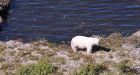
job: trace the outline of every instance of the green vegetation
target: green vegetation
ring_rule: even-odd
[[[129,60],[125,60],[123,61],[118,64],[117,65],[118,69],[122,72],[121,73],[129,75],[135,74],[137,72],[135,70],[131,68],[130,64],[131,64]]]
[[[0,45],[0,55],[3,55],[4,53],[4,49],[6,49],[6,46],[2,45]]]
[[[43,63],[39,62],[41,63],[27,65],[20,67],[18,71],[17,70],[17,75],[44,75],[53,74],[51,73],[55,74],[56,73],[58,68],[53,66],[52,64],[48,63],[41,62]]]
[[[12,41],[2,42],[0,44],[0,69],[5,72],[6,75],[69,75],[67,74],[76,75],[140,75],[139,66],[139,58],[138,54],[135,49],[139,49],[140,47],[140,43],[139,45],[140,40],[139,37],[129,36],[131,37],[123,37],[119,34],[118,33],[114,33],[107,37],[103,37],[100,42],[99,44],[99,48],[96,49],[98,50],[90,54],[85,51],[79,51],[75,52],[71,49],[70,44],[62,43],[55,43],[49,42],[46,40],[41,40],[29,43],[25,43],[21,42],[14,40],[16,41],[10,40]],[[106,51],[106,49],[110,49],[110,52]]]
[[[106,66],[105,66],[102,64],[87,64],[80,67],[81,69],[77,72],[73,74],[77,75],[98,75],[102,72],[107,69]]]
[[[49,62],[61,64],[65,64],[66,62],[65,58],[61,57],[53,57],[49,59]]]

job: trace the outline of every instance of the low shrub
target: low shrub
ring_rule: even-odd
[[[57,67],[54,67],[52,64],[48,63],[39,63],[35,64],[31,64],[20,67],[18,71],[17,70],[17,75],[47,75],[52,73],[56,73],[57,71]]]
[[[117,65],[119,70],[123,73],[129,75],[136,74],[136,70],[132,68],[131,69],[130,62],[128,60],[124,60],[126,61],[123,61],[118,64]]]
[[[79,71],[74,74],[77,75],[98,75],[102,72],[107,69],[106,66],[105,66],[102,64],[85,64],[87,65],[83,65]]]

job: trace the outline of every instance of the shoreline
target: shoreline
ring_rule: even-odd
[[[13,75],[17,74],[18,75],[23,75],[20,73],[26,73],[24,69],[31,70],[35,70],[28,67],[34,66],[34,67],[38,65],[38,66],[43,67],[40,65],[48,64],[52,66],[55,70],[51,70],[50,74],[59,75],[75,75],[84,74],[84,73],[88,74],[89,72],[84,71],[81,69],[88,69],[88,66],[92,66],[90,67],[97,69],[97,73],[98,69],[102,71],[97,75],[122,75],[129,75],[127,74],[134,75],[139,75],[140,73],[140,31],[138,31],[132,35],[128,37],[122,37],[121,34],[115,33],[112,34],[106,37],[103,37],[100,42],[99,45],[102,47],[110,49],[110,51],[105,51],[107,50],[101,49],[96,50],[91,54],[89,54],[84,51],[73,52],[69,44],[61,43],[55,43],[49,42],[46,40],[41,40],[28,43],[24,43],[20,41],[16,40],[12,40],[5,42],[0,41],[0,74],[5,75]],[[41,70],[38,67],[37,70]],[[96,71],[95,69],[95,73],[93,72],[95,75]],[[30,75],[30,72],[29,74],[26,75]],[[48,70],[43,70],[46,71]]]
[[[49,42],[46,40],[40,40],[31,42],[27,42],[25,43],[21,41],[17,40],[10,40],[5,42],[1,41],[0,42],[0,74],[3,75],[39,75],[43,73],[44,75],[48,74],[55,75],[83,75],[81,74],[88,75],[136,75],[140,75],[140,31],[137,31],[137,32],[133,34],[130,36],[121,36],[121,34],[117,33],[113,33],[108,36],[104,37],[101,38],[99,45],[101,46],[96,49],[92,49],[95,51],[93,53],[89,54],[84,51],[73,52],[73,51],[68,43],[59,43]],[[3,0],[3,2],[0,2],[0,23],[4,22],[7,19],[8,13],[10,6],[10,0]]]

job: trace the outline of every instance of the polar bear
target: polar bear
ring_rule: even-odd
[[[99,41],[99,40],[100,39],[91,37],[81,36],[76,36],[72,38],[71,43],[72,50],[75,52],[77,51],[77,48],[83,49],[86,48],[88,53],[91,53],[92,51],[92,46],[94,45],[98,45]]]

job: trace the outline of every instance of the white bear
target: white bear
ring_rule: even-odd
[[[92,46],[94,45],[98,45],[99,41],[99,39],[97,38],[90,37],[80,36],[76,36],[72,38],[71,43],[72,50],[75,52],[77,51],[77,48],[83,49],[86,48],[88,53],[91,53],[92,51]]]

